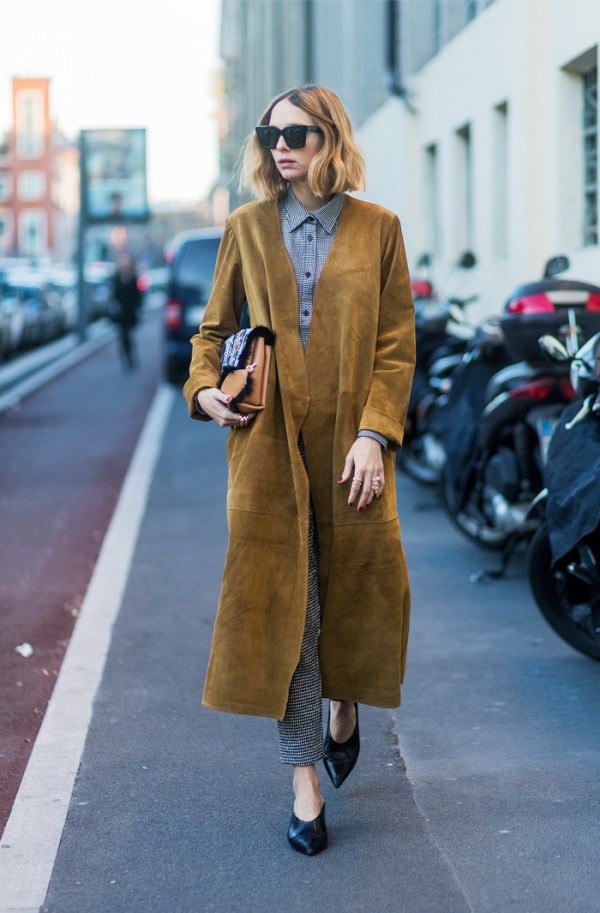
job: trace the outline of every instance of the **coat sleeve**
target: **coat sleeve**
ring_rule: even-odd
[[[393,214],[391,224],[382,229],[382,248],[379,316],[373,374],[369,394],[361,416],[359,430],[375,431],[387,438],[393,450],[401,445],[408,406],[416,355],[414,305],[403,239],[399,220]]]
[[[209,420],[196,410],[196,395],[203,388],[216,386],[219,380],[221,351],[224,340],[239,329],[243,304],[245,299],[242,264],[238,244],[231,226],[227,223],[219,248],[215,269],[213,287],[199,331],[191,338],[192,352],[188,378],[183,388],[183,394],[188,404],[190,415],[193,419]]]

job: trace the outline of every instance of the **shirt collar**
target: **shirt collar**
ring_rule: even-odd
[[[340,193],[336,194],[323,206],[315,212],[307,212],[297,199],[289,187],[288,192],[283,202],[284,210],[287,218],[288,230],[294,231],[309,218],[314,217],[329,234],[333,233],[344,202],[344,195]]]

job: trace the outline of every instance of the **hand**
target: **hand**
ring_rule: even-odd
[[[385,484],[383,467],[382,450],[380,443],[373,438],[365,437],[360,437],[355,440],[346,457],[342,474],[337,481],[341,484],[351,479],[348,501],[348,506],[352,507],[357,500],[357,508],[359,512],[367,508],[371,503],[374,497],[380,498]]]
[[[196,399],[199,406],[209,417],[222,427],[244,427],[255,418],[255,414],[241,415],[231,410],[229,404],[231,403],[232,397],[222,393],[218,388],[204,388],[197,394]]]

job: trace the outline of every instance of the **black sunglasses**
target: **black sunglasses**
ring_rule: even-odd
[[[323,134],[322,128],[316,126],[302,125],[291,125],[281,129],[274,126],[267,125],[255,126],[256,133],[259,143],[265,149],[275,149],[281,135],[289,149],[298,149],[305,146],[307,132]]]

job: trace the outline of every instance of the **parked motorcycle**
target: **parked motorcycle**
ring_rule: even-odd
[[[544,617],[559,636],[578,651],[595,659],[600,658],[600,334],[596,333],[577,353],[571,364],[572,383],[583,398],[562,413],[550,441],[546,471],[547,486],[535,502],[541,521],[527,548],[528,577],[533,596]],[[571,361],[568,351],[555,339],[544,337],[545,346],[564,364]]]
[[[569,379],[569,367],[544,360],[537,341],[544,332],[562,335],[571,353],[584,340],[600,329],[600,287],[568,279],[558,279],[547,273],[569,266],[565,257],[550,260],[543,280],[518,287],[508,299],[499,323],[509,364],[489,377],[476,380],[483,392],[468,385],[471,401],[468,415],[461,401],[453,412],[445,416],[446,429],[442,437],[446,458],[441,477],[442,497],[449,515],[458,528],[470,539],[487,548],[498,549],[508,546],[515,536],[522,536],[532,500],[544,484],[544,464],[551,434],[561,412],[576,396]]]
[[[419,482],[432,485],[439,481],[439,453],[429,448],[436,445],[426,431],[436,398],[445,393],[450,376],[466,348],[472,331],[464,321],[464,312],[468,304],[475,300],[477,296],[459,297],[460,287],[466,271],[474,267],[476,261],[472,252],[465,252],[458,261],[449,280],[446,297],[438,298],[429,280],[416,277],[411,282],[415,304],[416,344],[417,356],[411,391],[403,444],[397,455],[397,467]],[[430,265],[428,256],[424,255],[419,261],[418,266]]]

